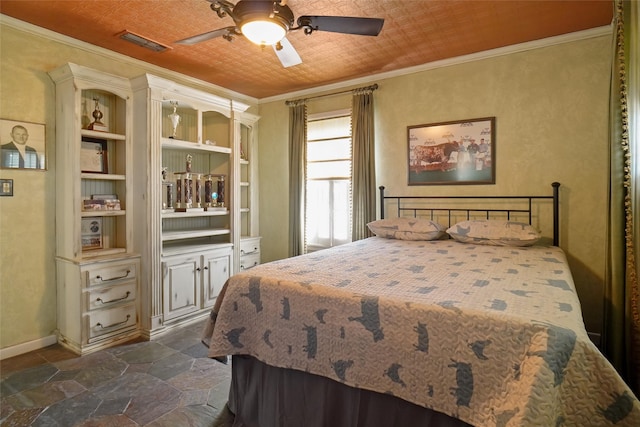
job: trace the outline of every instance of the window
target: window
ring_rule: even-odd
[[[341,111],[309,116],[307,120],[306,196],[306,207],[305,234],[307,253],[313,251],[351,242],[351,170],[352,166],[351,115],[350,109]]]

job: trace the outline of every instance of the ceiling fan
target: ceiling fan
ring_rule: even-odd
[[[302,29],[305,34],[309,35],[316,31],[323,31],[347,34],[377,36],[380,32],[384,23],[384,19],[372,18],[337,16],[315,16],[311,15],[299,16],[296,22],[292,11],[284,0],[241,0],[234,4],[226,0],[205,0],[211,3],[210,7],[221,18],[228,16],[232,18],[235,25],[218,29],[177,41],[177,44],[191,45],[218,37],[231,41],[237,36],[243,36],[254,43],[263,46],[271,45],[285,68],[302,63],[297,51],[285,37],[288,32]]]

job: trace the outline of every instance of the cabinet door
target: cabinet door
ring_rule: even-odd
[[[209,307],[213,306],[216,299],[226,281],[230,276],[230,272],[232,268],[232,260],[231,251],[224,253],[217,252],[203,255],[203,270],[202,274],[203,282],[203,307]]]
[[[199,310],[200,288],[199,268],[200,260],[198,256],[188,256],[186,257],[178,257],[166,260],[163,264],[163,286],[164,308],[164,317],[165,321]]]

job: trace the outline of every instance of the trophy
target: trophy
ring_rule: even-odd
[[[202,175],[198,173],[193,173],[192,175],[195,188],[194,191],[194,198],[193,207],[200,208],[204,207],[202,201],[202,183],[201,179]]]
[[[165,189],[163,196],[162,209],[173,209],[173,183],[168,181],[167,182],[167,178],[168,172],[167,167],[162,167],[162,185]]]
[[[176,177],[176,187],[177,191],[176,196],[176,211],[181,212],[185,212],[192,207],[193,200],[192,185],[192,174],[189,172],[178,172],[180,173],[175,173]]]
[[[217,202],[218,206],[223,207],[225,206],[225,175],[219,175],[218,179],[217,188],[218,197],[217,198]]]
[[[213,192],[213,174],[205,174],[204,177],[204,204],[205,210],[214,206],[212,198]],[[216,196],[217,199],[217,193]]]
[[[206,174],[204,177],[204,201],[203,205],[206,211],[225,211],[224,204],[218,203],[224,199],[224,184],[221,185],[219,180],[221,176],[217,174]],[[220,188],[222,188],[222,196],[220,193]]]
[[[176,203],[175,212],[185,212],[196,209],[205,210],[202,208],[201,191],[201,174],[192,172],[192,162],[193,156],[187,153],[186,158],[186,171],[175,173],[176,178]]]
[[[176,138],[176,133],[177,127],[181,120],[181,116],[177,114],[177,108],[178,102],[176,101],[170,101],[170,103],[173,107],[173,112],[170,114],[168,116],[171,121],[172,127],[172,133],[169,137],[169,138],[174,139]]]
[[[173,185],[175,185],[171,182],[163,182],[163,186],[165,187],[165,191],[163,195],[164,197],[162,207],[164,209],[173,209]]]
[[[109,128],[102,122],[103,114],[100,110],[99,105],[99,98],[95,97],[93,99],[95,103],[95,108],[92,114],[94,121],[88,125],[87,129],[96,131],[100,131],[107,132]]]

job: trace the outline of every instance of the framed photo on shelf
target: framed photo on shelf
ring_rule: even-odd
[[[102,218],[98,217],[91,217],[89,218],[82,218],[81,223],[81,232],[82,250],[103,249],[103,237]]]
[[[407,130],[408,144],[408,185],[440,185],[463,184],[495,184],[495,117],[488,117],[455,121],[409,126]]]
[[[0,168],[11,169],[46,170],[46,161],[45,125],[41,124],[11,120],[0,119]]]
[[[98,139],[84,137],[81,142],[80,159],[80,167],[82,172],[95,173],[101,173],[108,174],[107,161],[107,145],[106,141]]]

